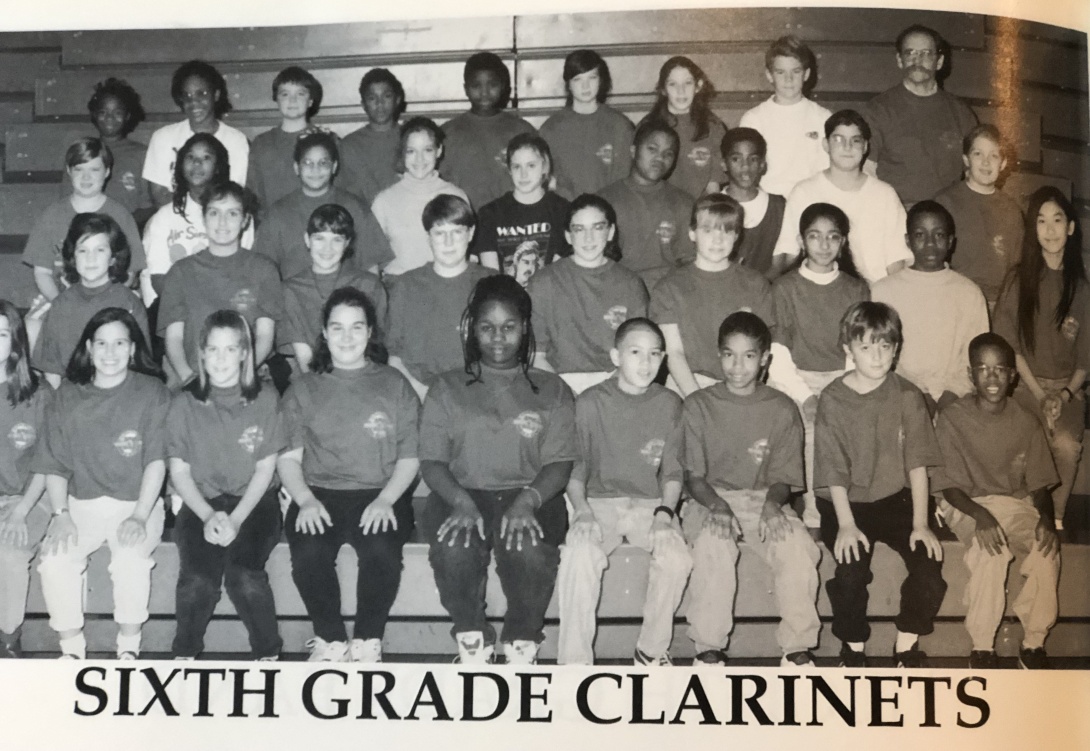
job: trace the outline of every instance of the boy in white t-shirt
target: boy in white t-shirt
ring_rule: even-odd
[[[761,186],[771,194],[787,196],[798,182],[829,167],[829,158],[822,146],[823,127],[831,112],[808,98],[807,94],[813,87],[811,80],[814,57],[810,48],[792,34],[776,40],[766,52],[766,77],[773,87],[773,96],[743,114],[739,126],[757,129],[767,141],[767,170]]]

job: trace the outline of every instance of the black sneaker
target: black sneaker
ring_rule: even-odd
[[[925,662],[927,657],[926,653],[919,649],[918,643],[908,650],[901,652],[895,652],[894,657],[895,667],[900,668],[920,668],[925,667]]]
[[[972,650],[968,660],[970,669],[986,669],[986,670],[999,669],[997,654],[991,650]]]
[[[1029,649],[1022,647],[1019,653],[1019,664],[1022,669],[1041,670],[1046,670],[1051,668],[1050,662],[1044,647]]]
[[[714,665],[725,666],[728,661],[726,653],[722,650],[706,650],[695,655],[693,662],[693,666],[706,665]]]
[[[847,643],[843,643],[840,652],[839,666],[849,668],[864,668],[868,667],[867,657],[864,651],[859,651],[852,649]]]

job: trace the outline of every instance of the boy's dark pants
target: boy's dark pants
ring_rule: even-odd
[[[382,638],[389,613],[397,594],[402,574],[402,549],[412,531],[413,515],[410,498],[404,496],[393,505],[398,529],[363,534],[359,524],[362,514],[382,489],[337,490],[314,487],[312,491],[331,516],[333,523],[320,534],[309,534],[296,531],[295,524],[299,511],[298,504],[292,503],[285,519],[285,528],[291,554],[293,579],[311,619],[316,636],[328,642],[348,640],[341,609],[341,591],[335,565],[341,546],[348,543],[356,550],[358,562],[354,639]]]
[[[826,585],[833,613],[832,633],[844,642],[867,642],[871,631],[867,618],[868,586],[873,579],[871,560],[876,543],[883,542],[900,555],[909,571],[901,587],[900,611],[894,623],[900,632],[923,635],[932,633],[934,619],[942,603],[947,586],[942,577],[942,562],[931,559],[922,543],[910,550],[908,541],[912,528],[912,505],[910,490],[906,488],[897,493],[872,503],[851,503],[851,510],[858,528],[869,540],[871,547],[869,552],[858,546],[859,560],[836,564],[835,575]],[[818,507],[821,517],[821,535],[823,543],[832,553],[839,527],[834,507],[830,501],[818,497]]]
[[[186,505],[180,510],[174,528],[174,539],[178,547],[180,566],[176,592],[177,630],[173,645],[174,656],[195,657],[203,650],[206,629],[220,596],[221,588],[225,589],[248,632],[254,657],[278,656],[282,645],[278,630],[274,599],[265,566],[271,552],[280,539],[281,519],[277,490],[274,486],[259,501],[241,526],[234,541],[226,547],[209,543],[204,539],[204,522]],[[240,496],[221,495],[207,500],[214,510],[229,513],[239,504]]]
[[[559,546],[566,536],[567,514],[562,494],[549,499],[534,513],[545,537],[533,546],[525,536],[521,550],[506,548],[506,541],[500,537],[500,528],[503,515],[522,489],[514,488],[497,491],[468,490],[483,518],[486,539],[482,541],[475,528],[470,531],[470,544],[466,548],[462,531],[453,546],[449,545],[449,535],[443,542],[437,539],[438,530],[451,513],[451,507],[434,493],[428,497],[422,522],[429,545],[429,556],[442,604],[450,614],[454,623],[452,634],[476,631],[484,632],[486,643],[494,643],[496,635],[486,619],[485,594],[490,556],[495,551],[497,571],[507,603],[501,642],[512,642],[518,640],[542,642],[545,613],[551,599],[559,566]]]

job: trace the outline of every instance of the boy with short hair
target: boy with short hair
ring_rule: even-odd
[[[871,284],[903,267],[912,257],[903,235],[906,213],[899,197],[890,185],[864,172],[863,167],[872,130],[861,115],[853,110],[840,110],[825,121],[823,147],[830,157],[829,168],[798,183],[788,196],[781,231],[774,250],[773,273],[776,277],[789,267],[800,251],[797,241],[797,227],[802,211],[812,203],[830,203],[844,211],[850,222],[849,242],[854,260],[862,277]]]
[[[257,136],[250,145],[247,185],[258,200],[258,204],[263,210],[293,191],[297,183],[293,156],[296,142],[311,126],[309,121],[319,110],[323,95],[322,84],[310,73],[299,66],[291,66],[279,72],[272,83],[272,96],[281,116],[281,124]]]
[[[439,374],[464,365],[460,324],[470,294],[479,279],[499,272],[469,261],[467,254],[476,226],[476,217],[466,200],[449,194],[442,194],[429,201],[421,218],[433,253],[433,262],[392,278],[389,294],[389,329],[386,339],[390,364],[407,377],[420,398],[424,398],[433,379]]]
[[[789,397],[761,383],[761,375],[769,363],[772,335],[767,325],[754,313],[741,310],[726,317],[718,331],[718,354],[724,381],[690,395],[683,404],[684,446],[683,462],[687,487],[693,499],[683,508],[683,528],[692,548],[693,568],[687,617],[699,664],[726,664],[726,648],[732,628],[740,538],[770,566],[781,618],[776,637],[783,652],[782,666],[813,666],[812,649],[817,646],[820,623],[816,608],[819,550],[788,501],[792,490],[804,487],[803,456],[803,426],[797,407]]]
[[[563,664],[593,664],[592,645],[596,628],[595,612],[601,592],[601,577],[608,564],[607,556],[624,540],[651,553],[642,625],[633,657],[636,665],[672,665],[668,649],[672,640],[674,614],[679,606],[693,561],[674,516],[684,479],[677,454],[680,449],[681,399],[653,381],[666,354],[661,330],[647,318],[631,318],[620,325],[610,357],[617,370],[613,377],[584,391],[576,400],[576,427],[580,451],[566,489],[573,511],[557,577],[560,624],[558,663]]]
[[[939,193],[934,199],[948,210],[955,220],[958,232],[957,248],[950,260],[950,267],[979,285],[991,310],[995,305],[1007,274],[1021,259],[1024,225],[1022,212],[1016,201],[1004,192],[997,189],[997,182],[1007,165],[1007,146],[997,127],[984,123],[972,129],[963,140],[964,181],[953,184]]]
[[[876,282],[871,289],[871,299],[891,305],[900,315],[905,338],[895,370],[923,391],[931,412],[969,393],[973,386],[963,365],[967,361],[969,343],[975,336],[989,329],[988,309],[983,295],[975,283],[947,266],[946,261],[955,241],[954,219],[945,208],[933,200],[915,203],[906,216],[906,238],[915,259],[912,265]]]
[[[743,230],[732,260],[767,276],[772,268],[772,254],[781,229],[786,201],[783,195],[766,192],[761,185],[767,169],[767,143],[761,133],[750,127],[738,127],[728,131],[721,144],[721,151],[730,181],[722,192],[738,201],[744,211]]]
[[[815,58],[809,47],[792,34],[773,41],[765,56],[765,77],[773,87],[773,96],[743,114],[739,126],[757,129],[768,142],[768,170],[763,180],[765,189],[773,194],[787,196],[797,183],[829,167],[829,157],[822,147],[823,125],[832,113],[807,97]]]
[[[598,193],[615,208],[618,221],[618,243],[623,249],[621,263],[639,274],[649,289],[670,270],[690,261],[693,256],[692,242],[682,229],[690,219],[693,201],[689,194],[665,181],[676,163],[680,137],[673,128],[661,121],[646,120],[635,130],[632,169],[628,177],[608,185]]]
[[[356,252],[349,260],[351,269],[374,271],[394,257],[386,237],[370,209],[355,196],[333,184],[339,165],[339,150],[334,136],[324,131],[306,134],[296,142],[294,150],[294,166],[298,187],[266,210],[256,236],[254,250],[265,255],[276,264],[282,279],[289,279],[310,267],[311,260],[303,241],[311,214],[321,205],[334,204],[344,207],[352,215],[356,236]]]
[[[756,271],[730,261],[742,222],[742,209],[734,199],[722,194],[709,194],[697,200],[691,211],[689,236],[696,246],[696,257],[693,262],[670,272],[656,285],[651,294],[650,317],[663,329],[668,357],[667,364],[672,381],[667,383],[684,397],[720,379],[722,374],[718,357],[717,323],[731,313],[743,309],[752,311],[770,326],[774,325],[771,291],[768,281]]]
[[[903,341],[900,319],[893,307],[867,300],[851,306],[841,320],[840,344],[854,362],[854,369],[832,382],[820,395],[815,428],[815,488],[826,488],[830,499],[818,497],[822,540],[836,559],[835,575],[826,585],[833,613],[832,633],[841,640],[840,665],[855,668],[867,666],[865,644],[871,632],[867,619],[868,587],[873,577],[870,566],[874,543],[882,541],[901,556],[909,572],[902,586],[894,656],[897,667],[922,667],[927,656],[918,647],[918,635],[930,634],[947,586],[941,574],[942,546],[929,526],[927,470],[943,462],[921,392],[908,381],[890,371]]]
[[[343,188],[353,193],[370,205],[381,191],[397,182],[400,177],[398,171],[400,142],[399,119],[406,107],[404,88],[395,75],[385,68],[375,68],[368,71],[361,79],[359,86],[360,100],[368,119],[365,125],[344,137],[340,142],[341,168],[340,184]]]
[[[510,188],[510,176],[507,168],[506,151],[509,141],[516,135],[535,132],[533,126],[518,116],[504,111],[511,93],[510,73],[500,57],[490,52],[478,52],[467,59],[464,69],[464,91],[470,103],[470,110],[455,117],[442,126],[446,135],[445,157],[440,167],[441,176],[466,191],[472,206],[479,208],[505,194]]]
[[[964,561],[971,574],[966,592],[966,627],[972,640],[969,668],[998,668],[994,647],[995,636],[1005,611],[1007,572],[1015,552],[1026,556],[1018,571],[1025,579],[1013,607],[1024,629],[1019,661],[1022,668],[1043,669],[1050,667],[1043,644],[1057,616],[1057,592],[1060,558],[1050,489],[1060,482],[1040,420],[1008,396],[1016,370],[1014,348],[998,334],[984,333],[974,338],[969,347],[969,372],[976,390],[945,408],[937,415],[936,434],[946,464],[932,470],[932,490],[941,492],[940,509],[948,525],[965,546]]]

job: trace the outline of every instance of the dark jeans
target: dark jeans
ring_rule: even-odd
[[[470,545],[466,548],[461,532],[454,547],[437,540],[438,529],[450,515],[451,507],[434,493],[429,496],[424,513],[423,526],[429,545],[429,556],[442,604],[450,614],[454,623],[452,634],[482,630],[486,643],[495,643],[495,633],[486,620],[485,593],[490,555],[495,552],[497,570],[507,603],[501,640],[508,643],[517,640],[542,641],[545,613],[552,596],[559,564],[559,546],[565,539],[567,516],[563,497],[559,495],[547,501],[534,513],[544,533],[544,539],[532,546],[525,540],[522,550],[507,550],[499,532],[502,516],[522,488],[499,491],[468,490],[484,520],[486,539],[482,541],[474,529],[470,537]]]
[[[251,647],[256,658],[279,655],[282,644],[279,634],[274,600],[265,566],[271,552],[280,539],[281,519],[276,487],[269,489],[242,524],[234,541],[226,547],[209,543],[204,539],[204,524],[187,505],[178,513],[173,534],[179,552],[180,566],[176,594],[177,630],[172,649],[176,656],[195,657],[203,650],[206,629],[224,587],[249,635]],[[229,513],[239,504],[240,496],[222,495],[208,500],[214,510]]]
[[[348,640],[341,609],[341,592],[335,566],[340,547],[350,544],[357,553],[358,567],[354,637],[360,639],[382,638],[389,612],[397,595],[402,573],[402,549],[414,526],[411,500],[407,495],[394,504],[398,530],[363,535],[360,525],[361,514],[379,494],[380,489],[342,490],[311,488],[331,516],[333,523],[320,534],[299,533],[294,527],[300,508],[293,502],[286,516],[285,525],[292,559],[292,576],[313,624],[315,635],[328,642]]]
[[[924,635],[932,633],[934,619],[942,603],[947,586],[942,577],[942,562],[930,558],[922,543],[910,550],[908,541],[912,528],[912,506],[910,490],[906,489],[872,503],[851,503],[851,510],[857,526],[871,544],[870,552],[858,548],[862,560],[836,564],[835,575],[826,585],[833,613],[832,633],[844,642],[866,642],[872,632],[867,620],[868,586],[873,579],[871,560],[876,543],[883,542],[900,555],[909,571],[901,587],[900,611],[894,623],[900,632]],[[817,503],[821,518],[821,538],[829,551],[833,551],[839,525],[833,504],[829,501],[818,497]]]

